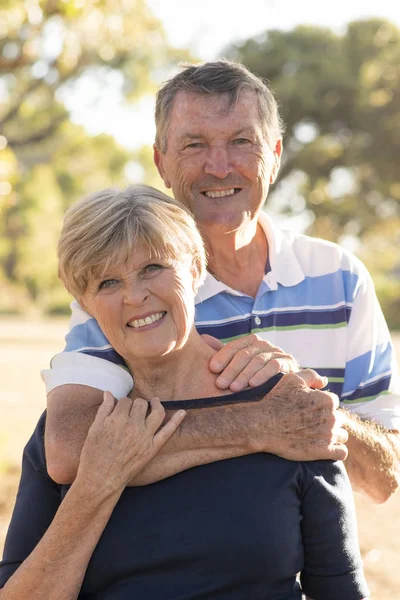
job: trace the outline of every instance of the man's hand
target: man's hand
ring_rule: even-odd
[[[294,374],[285,375],[272,390],[262,401],[260,405],[256,435],[258,442],[258,451],[268,452],[279,455],[289,460],[302,461],[325,459],[340,460],[346,459],[348,453],[345,445],[348,439],[348,433],[343,427],[343,417],[338,409],[339,401],[335,394],[310,387],[318,387],[318,376],[314,371],[306,369]]]
[[[220,373],[215,384],[221,389],[229,389],[233,392],[239,392],[250,386],[254,387],[264,383],[279,372],[284,373],[296,372],[300,369],[294,357],[286,353],[280,348],[269,343],[256,334],[252,334],[239,338],[224,345],[217,339],[205,334],[202,338],[217,352],[211,360],[209,366],[212,373]]]

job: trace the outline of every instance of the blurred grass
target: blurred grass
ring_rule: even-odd
[[[23,448],[33,430],[37,420],[44,409],[46,404],[44,385],[40,376],[40,370],[49,366],[50,359],[56,353],[62,350],[68,325],[68,319],[25,320],[21,318],[0,318],[0,379],[2,383],[0,394],[0,556],[2,553],[4,541],[14,501],[20,473],[20,464]],[[400,552],[400,536],[393,534],[400,519],[400,493],[383,506],[375,506],[357,494],[356,499],[360,544],[372,600],[400,600],[400,581],[398,563]],[[393,335],[398,359],[400,359],[400,333]]]

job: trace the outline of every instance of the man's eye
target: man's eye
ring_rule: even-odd
[[[185,145],[185,149],[197,149],[205,147],[203,142],[193,142]]]
[[[99,286],[99,290],[104,289],[110,288],[111,287],[117,283],[119,282],[115,279],[108,279],[103,281],[102,281]]]
[[[238,138],[234,140],[234,142],[237,146],[238,145],[250,144],[252,142],[248,139],[244,138]]]

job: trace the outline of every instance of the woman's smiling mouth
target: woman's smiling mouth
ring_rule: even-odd
[[[145,317],[146,318],[136,319],[129,322],[128,322],[127,326],[137,329],[138,329],[145,326],[151,325],[151,324],[156,322],[163,318],[166,314],[166,311],[162,311],[160,312],[154,313]]]

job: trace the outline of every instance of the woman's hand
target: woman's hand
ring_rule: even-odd
[[[182,410],[177,411],[166,424],[162,426],[165,416],[165,411],[158,399],[153,399],[150,403],[151,409],[148,415],[149,403],[141,398],[133,400],[126,397],[116,402],[110,392],[105,392],[103,402],[90,429],[82,450],[78,469],[77,478],[83,480],[97,492],[103,491],[107,493],[122,492],[128,482],[141,472],[173,434],[179,426],[184,418],[186,413]]]
[[[272,344],[264,340],[256,334],[251,334],[229,342],[225,345],[219,340],[208,335],[202,335],[203,339],[213,348],[218,351],[211,360],[209,366],[211,371],[220,374],[216,381],[216,385],[221,389],[229,389],[233,392],[241,391],[250,386],[254,387],[262,384],[278,373],[297,373],[300,368],[295,358]],[[323,387],[326,383],[316,375],[315,387]]]

